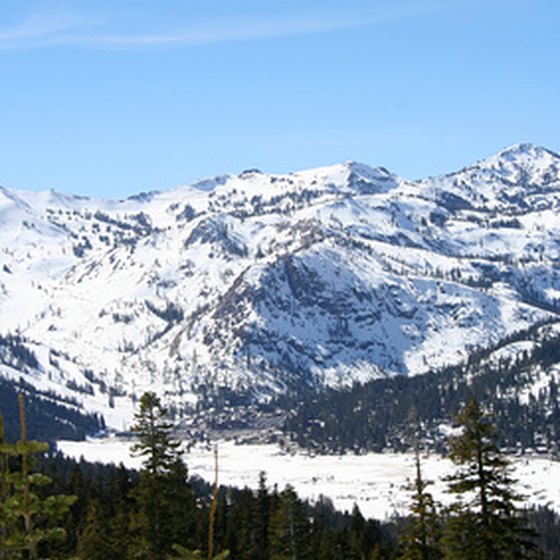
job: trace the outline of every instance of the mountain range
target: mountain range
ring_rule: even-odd
[[[467,360],[472,351],[496,346],[516,334],[541,324],[560,331],[560,155],[542,147],[521,143],[454,173],[414,181],[401,178],[386,169],[352,162],[287,174],[266,174],[254,169],[160,192],[144,193],[118,202],[52,192],[26,192],[0,188],[0,376],[10,383],[22,382],[35,389],[43,400],[61,402],[75,410],[102,415],[108,426],[122,430],[128,425],[138,397],[146,390],[156,390],[177,414],[217,406],[218,396],[240,402],[264,402],[282,394],[294,394],[307,389],[344,388],[356,383],[399,375],[416,376]]]

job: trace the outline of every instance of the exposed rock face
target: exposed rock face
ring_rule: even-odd
[[[19,364],[9,347],[2,348],[0,373],[7,377],[25,376],[35,384],[75,398],[87,408],[104,413],[109,423],[118,424],[131,410],[130,397],[152,387],[176,404],[193,403],[221,387],[254,399],[303,386],[341,385],[378,376],[419,373],[463,359],[471,349],[496,342],[515,331],[555,316],[560,310],[560,157],[544,148],[520,144],[454,174],[411,183],[380,168],[374,169],[354,162],[287,175],[267,175],[255,170],[117,202],[78,198],[53,192],[27,193],[0,189],[0,335],[18,335],[18,344],[34,358]]]

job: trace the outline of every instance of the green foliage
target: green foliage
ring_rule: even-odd
[[[271,500],[266,487],[266,475],[262,471],[259,476],[259,484],[255,499],[249,501],[250,520],[247,524],[246,541],[248,544],[246,557],[250,560],[265,560],[268,556],[268,529],[270,514]]]
[[[167,418],[167,410],[163,408],[159,399],[153,392],[147,392],[141,397],[139,411],[135,416],[136,423],[131,428],[138,438],[138,442],[132,448],[132,454],[144,458],[143,470],[147,475],[154,476],[167,474],[178,457],[177,451],[180,444],[172,440],[171,435],[172,425]]]
[[[66,514],[62,524],[70,535],[64,543],[43,543],[43,558],[76,558],[80,539],[84,538],[92,509],[94,509],[100,526],[107,528],[106,539],[111,548],[107,560],[130,560],[137,548],[129,520],[137,515],[137,505],[132,496],[141,483],[140,473],[121,467],[73,461],[58,455],[39,459],[36,466],[53,480],[53,484],[40,490],[60,493],[75,494],[79,498]],[[305,535],[313,560],[392,560],[397,554],[395,538],[404,532],[406,525],[403,520],[394,520],[390,523],[363,518],[356,508],[351,514],[336,511],[328,498],[320,497],[313,505],[300,500],[309,523]],[[226,549],[230,551],[230,558],[237,560],[270,560],[271,554],[266,545],[257,557],[257,526],[264,527],[268,535],[271,520],[280,506],[280,493],[273,488],[268,488],[263,478],[261,487],[255,490],[228,488],[220,488],[215,530],[216,549],[219,554]],[[182,537],[186,542],[175,542],[188,551],[198,550],[207,559],[208,521],[211,487],[198,479],[192,478],[182,484],[193,494],[186,502],[178,485],[173,523],[182,529]],[[542,559],[560,558],[560,517],[547,507],[528,512],[530,526],[536,528],[540,534],[539,542],[543,551]],[[178,555],[177,549],[170,546],[168,556]],[[439,520],[446,521],[446,513],[439,511]],[[168,557],[160,554],[158,560]]]
[[[426,489],[433,483],[423,479],[420,455],[419,436],[419,430],[416,407],[412,407],[409,413],[409,420],[411,425],[413,445],[415,454],[415,466],[416,474],[414,482],[410,484],[408,488],[412,493],[412,503],[407,527],[401,537],[401,545],[402,551],[398,558],[402,560],[440,560],[443,556],[440,544],[442,532],[442,522],[433,497]]]
[[[307,536],[309,532],[309,523],[304,506],[291,486],[287,486],[280,496],[279,506],[271,517],[269,529],[270,555],[271,560],[303,560],[311,557]]]
[[[477,448],[476,430],[483,434],[481,447],[490,484],[486,497],[489,512],[497,518],[488,522],[494,532],[489,537],[501,546],[492,551],[496,560],[531,557],[529,524],[539,530],[543,559],[560,557],[559,517],[545,507],[530,513],[531,523],[527,523],[512,498],[512,509],[504,508],[503,503],[513,496],[508,467],[495,442],[495,432],[489,418],[470,404],[458,417],[463,427],[463,441],[455,440],[452,445],[457,452],[457,471],[449,484],[471,489],[453,493],[457,498],[449,511],[439,511],[429,493],[429,482],[424,479],[418,454],[416,478],[411,486],[413,504],[408,522],[389,531],[389,525],[364,518],[357,507],[350,513],[337,512],[328,498],[321,497],[312,505],[300,499],[289,486],[281,492],[267,487],[265,475],[261,474],[258,490],[223,488],[218,491],[214,533],[215,552],[213,560],[263,560],[282,559],[345,560],[442,559],[483,560],[489,557],[481,548],[481,498],[477,496],[471,448]],[[120,467],[78,463],[58,456],[40,457],[26,477],[22,475],[21,452],[40,449],[29,442],[24,446],[13,444],[0,454],[0,502],[3,516],[0,525],[0,560],[31,558],[30,551],[6,548],[6,529],[16,526],[25,539],[25,525],[12,506],[9,493],[23,490],[27,478],[30,492],[46,505],[45,514],[33,513],[33,531],[52,531],[48,538],[67,531],[69,537],[66,541],[40,540],[36,557],[81,560],[185,560],[208,559],[209,514],[212,495],[212,488],[198,479],[187,479],[187,473],[158,400],[152,398],[141,413],[159,419],[156,423],[138,424],[154,428],[154,438],[138,438],[159,457],[154,461],[151,452],[144,454],[144,469],[139,473]],[[51,498],[65,494],[76,494],[76,501],[70,508],[61,503],[49,513],[55,502]],[[439,555],[437,543],[443,529],[445,533],[445,555]],[[161,533],[153,534],[151,523],[160,522]],[[396,536],[402,536],[397,551]]]
[[[113,554],[113,549],[111,545],[110,532],[108,520],[103,513],[98,499],[92,499],[88,508],[86,520],[86,525],[80,537],[77,550],[79,558],[85,560],[105,560],[109,558],[115,558]]]
[[[416,479],[409,489],[413,491],[411,508],[407,527],[401,538],[402,553],[398,556],[399,560],[440,560],[443,556],[440,545],[442,529],[442,521],[432,496],[426,489],[432,483],[423,480],[419,455],[417,452],[416,457]]]
[[[460,559],[465,560],[509,560],[535,557],[535,547],[532,541],[534,536],[527,526],[527,522],[516,504],[522,498],[512,490],[515,481],[511,478],[511,469],[509,463],[496,445],[496,431],[489,418],[484,414],[478,401],[473,396],[458,415],[457,420],[463,432],[450,440],[450,458],[456,465],[456,472],[447,478],[449,491],[457,497],[448,512],[449,517],[443,542],[448,560]]]
[[[132,538],[131,549],[133,558],[144,559],[156,559],[170,552],[172,544],[187,545],[194,526],[192,515],[194,505],[192,493],[187,483],[187,469],[178,450],[180,444],[171,438],[172,425],[167,420],[167,413],[154,393],[145,393],[140,400],[140,406],[133,429],[138,437],[138,443],[132,447],[133,453],[144,458],[140,483],[131,493],[135,506],[132,512],[130,526]],[[183,510],[192,514],[184,515]]]
[[[530,526],[538,535],[537,540],[542,559],[551,560],[555,558],[560,558],[560,514],[545,506],[541,506],[527,511]]]
[[[33,472],[33,455],[45,452],[49,446],[42,442],[27,440],[23,399],[20,394],[20,406],[21,440],[14,444],[6,443],[4,437],[3,421],[0,414],[0,558],[15,560],[22,558],[38,559],[40,544],[65,539],[65,531],[59,522],[76,500],[76,496],[60,495],[46,495],[41,490],[53,482],[49,477],[39,472]]]

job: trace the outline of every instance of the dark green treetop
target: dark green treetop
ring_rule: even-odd
[[[471,558],[478,560],[518,560],[534,557],[534,547],[531,540],[532,534],[527,528],[523,513],[517,504],[523,499],[514,489],[515,480],[511,475],[511,465],[497,445],[497,434],[489,416],[485,414],[476,398],[472,396],[455,419],[462,430],[460,434],[450,439],[450,458],[456,466],[456,472],[447,478],[449,492],[455,495],[456,499],[449,509],[446,533],[443,540],[446,551],[445,558],[467,560]]]

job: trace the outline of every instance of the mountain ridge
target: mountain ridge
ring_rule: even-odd
[[[289,174],[265,174],[257,170],[205,179],[194,184],[114,201],[80,197],[49,191],[30,193],[1,190],[9,202],[0,205],[0,213],[13,209],[13,195],[26,205],[25,216],[8,213],[0,226],[0,335],[15,334],[37,358],[38,368],[14,368],[6,349],[2,350],[0,375],[14,380],[19,376],[66,396],[74,396],[86,410],[105,416],[108,425],[120,428],[130,420],[136,397],[145,389],[157,389],[178,412],[197,406],[212,406],[213,396],[225,392],[260,400],[307,387],[335,387],[397,374],[418,374],[463,360],[472,351],[543,321],[556,320],[560,311],[560,275],[558,268],[560,245],[560,155],[535,145],[519,144],[455,173],[411,182],[384,169],[351,161]]]

